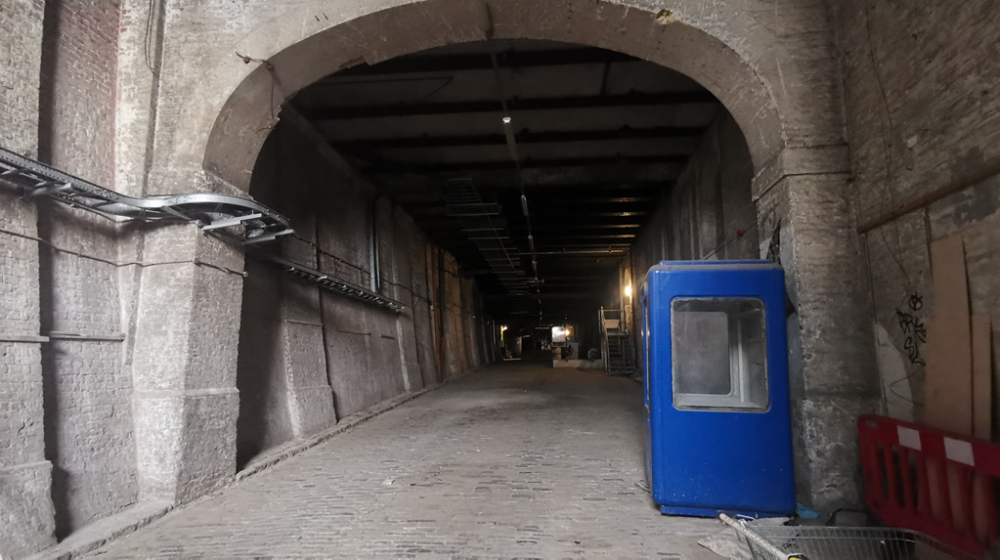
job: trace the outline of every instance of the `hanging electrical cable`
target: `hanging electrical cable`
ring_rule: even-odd
[[[492,14],[487,4],[486,11],[488,20],[487,41],[491,62],[496,80],[499,98],[503,113],[502,124],[509,156],[516,170],[516,178],[521,195],[521,203],[526,225],[528,243],[531,255],[532,269],[536,293],[540,293],[540,282],[537,258],[532,231],[531,221],[521,163],[517,147],[516,138],[513,127],[513,120],[509,110],[506,93],[503,85],[503,81],[493,40],[493,29]]]

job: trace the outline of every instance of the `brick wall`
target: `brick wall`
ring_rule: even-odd
[[[51,203],[39,204],[39,234],[56,246],[94,258],[86,258],[45,247],[40,252],[41,329],[54,340],[42,349],[45,402],[46,456],[54,463],[53,496],[56,508],[57,536],[61,537],[89,523],[119,511],[136,502],[137,490],[129,371],[122,366],[124,331],[119,288],[118,246],[119,226],[111,220]],[[115,176],[115,113],[117,60],[120,13],[118,2],[106,0],[52,0],[45,4],[44,33],[40,71],[39,158],[55,167],[112,189]]]
[[[37,234],[35,205],[0,188],[0,352],[0,555],[7,557],[24,557],[51,544],[54,530],[51,491],[51,465],[45,461],[44,448],[41,354],[38,281],[38,244],[30,238]],[[36,0],[12,0],[0,3],[0,89],[0,146],[28,156],[37,155],[38,91],[38,71],[41,54],[43,19],[43,2]]]
[[[1000,8],[994,0],[976,0],[958,3],[862,1],[829,2],[838,33],[858,223],[866,222],[899,205],[941,187],[1000,164],[1000,16]],[[920,418],[923,389],[922,346],[911,357],[897,315],[897,310],[925,321],[932,308],[929,241],[959,233],[964,237],[973,313],[990,313],[994,327],[994,349],[1000,345],[1000,212],[1000,178],[996,175],[977,184],[868,232],[865,239],[875,309],[880,373],[889,413],[900,418]],[[909,304],[912,294],[923,299],[923,308],[913,310]],[[1000,353],[994,350],[994,373]]]
[[[119,3],[113,0],[49,0],[45,6],[45,30],[41,68],[39,143],[41,157],[57,167],[101,185],[112,185],[114,178],[114,154],[117,42],[120,19]]]
[[[43,0],[13,0],[0,3],[0,33],[5,38],[0,43],[0,60],[5,61],[0,73],[0,142],[5,148],[29,156],[37,155],[38,97],[38,74],[44,4]]]

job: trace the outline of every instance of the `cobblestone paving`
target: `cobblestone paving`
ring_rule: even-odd
[[[720,558],[696,545],[697,537],[720,530],[715,521],[660,516],[643,489],[641,387],[633,381],[596,372],[558,370],[528,364],[494,366],[468,376],[398,408],[238,484],[216,496],[173,513],[146,528],[93,553],[94,558],[149,557],[217,558],[238,557],[436,558],[449,559],[510,558],[684,558],[714,560]]]

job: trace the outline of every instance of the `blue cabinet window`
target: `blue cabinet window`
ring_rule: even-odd
[[[673,403],[677,409],[716,409],[720,410],[767,411],[768,403],[765,315],[763,301],[753,298],[678,298],[671,302],[671,331],[673,354]]]

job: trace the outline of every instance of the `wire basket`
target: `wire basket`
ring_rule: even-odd
[[[902,529],[880,528],[814,527],[788,526],[757,526],[744,524],[723,516],[719,516],[745,539],[755,560],[787,560],[792,559],[815,560],[980,560],[980,558],[918,532]],[[986,558],[996,558],[992,554]]]

